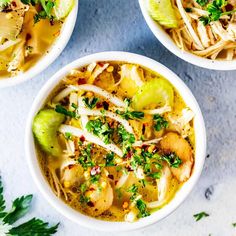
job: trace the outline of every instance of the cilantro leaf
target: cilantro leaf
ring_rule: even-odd
[[[199,5],[203,7],[204,6],[208,3],[208,0],[196,0],[196,1]]]
[[[167,155],[164,155],[160,158],[163,160],[167,162],[170,166],[170,167],[177,168],[182,164],[182,160],[174,153],[171,153]]]
[[[88,98],[88,97],[84,97],[86,98],[83,98],[83,101],[85,105],[86,106],[91,109],[93,109],[96,105],[99,100],[99,98],[94,97],[91,99]]]
[[[166,128],[168,127],[168,123],[164,117],[163,117],[158,114],[157,114],[153,116],[154,124],[154,128],[156,131],[160,131],[161,129]]]
[[[138,111],[124,111],[116,110],[116,113],[123,117],[123,118],[127,120],[130,119],[134,120],[135,119],[140,119],[144,118],[144,112]]]
[[[95,135],[100,137],[101,139],[102,137],[103,142],[106,144],[110,143],[111,136],[113,133],[113,129],[107,124],[109,123],[103,123],[99,118],[97,119],[88,121],[86,125],[86,129],[90,132],[91,132]]]
[[[199,213],[198,213],[192,216],[194,217],[196,221],[198,221],[205,217],[208,217],[210,215],[205,212],[201,212]]]
[[[60,105],[56,105],[55,111],[57,112],[73,118],[76,118],[77,116],[75,111],[70,111],[68,110],[64,107]]]
[[[6,214],[4,211],[6,207],[5,204],[5,202],[3,194],[3,188],[1,178],[0,179],[0,218],[4,217]]]
[[[136,203],[136,206],[139,211],[138,217],[141,218],[146,217],[150,215],[150,213],[147,209],[146,203],[141,199],[138,199]]]
[[[106,164],[104,165],[109,166],[115,166],[114,161],[114,153],[112,152],[110,153],[108,153],[105,158],[105,159]]]

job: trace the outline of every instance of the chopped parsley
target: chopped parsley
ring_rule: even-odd
[[[151,173],[147,176],[154,178],[155,179],[160,179],[161,175],[161,173],[159,172],[153,172],[155,173]]]
[[[225,15],[229,15],[235,12],[236,12],[236,10],[229,11],[225,12],[223,12],[223,8],[227,5],[227,1],[225,0],[213,0],[213,1],[208,4],[207,3],[206,9],[208,12],[208,16],[202,16],[198,19],[205,25],[209,24],[210,22],[219,20],[221,16]]]
[[[132,145],[135,141],[135,139],[134,135],[126,131],[126,130],[123,125],[119,125],[117,130],[118,132],[119,138],[120,136],[120,141],[122,142],[123,150],[124,153],[126,153],[130,150]]]
[[[138,217],[141,218],[146,217],[150,215],[150,213],[147,209],[146,203],[141,199],[138,199],[136,202],[136,206],[139,211]]]
[[[95,135],[101,138],[105,144],[107,144],[111,142],[111,137],[113,133],[113,129],[107,124],[109,123],[103,123],[99,118],[97,119],[88,121],[86,125],[86,129],[90,132],[91,132]]]
[[[174,153],[170,153],[169,155],[165,155],[161,156],[161,159],[167,162],[170,166],[170,167],[177,168],[182,164],[182,160]]]
[[[138,111],[124,111],[116,110],[116,113],[122,117],[127,120],[130,119],[143,119],[144,117],[144,112]]]
[[[194,217],[196,221],[198,221],[205,217],[208,217],[210,215],[205,212],[201,212],[199,213],[198,213],[192,216]]]
[[[57,112],[73,118],[77,118],[76,112],[74,111],[70,111],[66,109],[66,108],[60,105],[56,105],[55,111]]]
[[[94,97],[90,99],[88,97],[84,97],[86,98],[83,98],[83,101],[86,107],[90,108],[88,109],[93,109],[96,105],[99,100],[99,98]]]
[[[87,167],[91,167],[95,166],[95,164],[92,160],[91,157],[92,145],[90,144],[88,144],[85,148],[81,150],[80,157],[79,155],[78,161],[82,166],[85,169],[89,168]]]
[[[163,117],[158,114],[157,114],[153,116],[154,124],[154,128],[156,131],[160,131],[161,129],[166,128],[168,127],[168,123],[164,117]]]
[[[90,198],[82,194],[80,196],[80,201],[79,199],[80,203],[85,204],[89,202],[90,202]]]
[[[90,181],[92,184],[97,183],[99,181],[100,177],[100,176],[98,173],[97,175],[91,176]]]
[[[132,186],[128,188],[127,192],[131,193],[132,194],[130,198],[131,201],[134,201],[138,194],[138,186],[134,184]]]
[[[196,0],[196,1],[199,5],[203,7],[204,6],[208,3],[208,0]]]
[[[114,159],[114,153],[112,152],[110,153],[108,153],[105,158],[105,163],[106,161],[105,166],[115,166]]]

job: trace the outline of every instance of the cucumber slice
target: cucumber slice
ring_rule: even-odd
[[[175,14],[174,10],[171,4],[171,0],[146,0],[147,2],[147,8],[151,17],[162,25],[168,28],[174,28],[178,27],[178,23],[177,18]]]
[[[65,120],[65,116],[62,114],[60,114],[55,111],[51,109],[47,109],[45,110],[41,110],[35,117],[33,123],[33,127],[32,127],[34,135],[36,139],[40,145],[42,149],[43,150],[49,154],[55,156],[59,156],[62,152],[61,148],[58,142],[57,135],[57,131],[59,127],[63,122]]]
[[[65,18],[69,14],[73,7],[75,3],[75,0],[56,0],[55,3],[54,10],[54,14],[57,20]]]
[[[136,94],[133,98],[132,101],[132,105],[135,110],[141,110],[145,108],[147,106],[152,104],[156,104],[160,106],[168,105],[172,106],[173,105],[174,97],[174,93],[172,85],[167,81],[163,79],[154,79],[147,82],[142,86],[141,86]]]

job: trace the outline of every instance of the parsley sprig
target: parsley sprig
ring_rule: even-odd
[[[0,228],[6,229],[5,230],[5,232],[2,232],[6,235],[23,236],[21,235],[28,236],[36,236],[40,235],[49,236],[57,232],[58,224],[55,225],[50,227],[48,223],[41,220],[42,219],[33,218],[24,223],[17,225],[14,224],[21,218],[27,214],[30,208],[31,203],[33,196],[34,195],[28,195],[17,198],[13,201],[11,210],[10,211],[6,211],[6,207],[4,198],[3,193],[3,188],[2,183],[0,177]]]
[[[93,109],[96,105],[99,100],[99,98],[94,97],[90,99],[88,97],[84,97],[86,98],[83,98],[83,101],[86,107],[90,108],[88,109]]]
[[[177,168],[182,164],[182,160],[176,155],[177,154],[173,152],[171,153],[170,154],[161,156],[161,159],[165,161],[169,164],[170,167]]]

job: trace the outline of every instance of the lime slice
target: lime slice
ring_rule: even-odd
[[[61,19],[65,18],[70,12],[72,9],[75,3],[75,0],[56,0],[55,3],[54,10],[54,14],[55,16],[58,20]]]
[[[36,139],[40,145],[42,149],[43,150],[48,153],[54,156],[59,156],[62,152],[61,148],[58,142],[57,135],[57,131],[59,127],[63,122],[65,118],[64,114],[60,114],[55,111],[51,109],[47,109],[39,112],[35,117],[33,123],[33,132]]]
[[[147,2],[147,7],[150,15],[153,19],[157,21],[162,25],[168,28],[175,28],[178,26],[178,22],[173,8],[171,4],[171,0],[146,0]]]
[[[135,110],[141,110],[145,108],[147,106],[152,104],[156,104],[159,106],[169,105],[171,106],[173,105],[174,97],[174,93],[173,88],[169,82],[163,79],[154,79],[152,80],[147,82],[142,86],[140,87],[138,91],[135,95],[132,100],[132,105]]]

